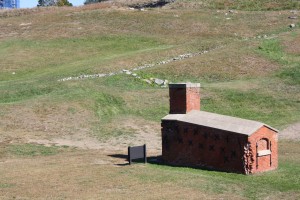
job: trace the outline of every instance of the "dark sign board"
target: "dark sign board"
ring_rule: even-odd
[[[148,162],[147,161],[146,152],[146,145],[141,145],[143,146],[138,146],[130,147],[129,145],[128,150],[128,160],[130,165],[132,162],[132,160],[139,159],[144,159],[144,163]]]

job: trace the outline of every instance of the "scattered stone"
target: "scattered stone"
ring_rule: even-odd
[[[296,25],[294,24],[290,24],[289,27],[291,28],[295,28]]]
[[[157,78],[153,81],[158,85],[160,85],[164,84],[164,80],[158,79]]]
[[[196,56],[208,53],[211,51],[218,49],[223,47],[224,46],[219,46],[209,50],[199,51],[201,52],[189,53],[183,54],[176,57],[174,57],[170,59],[162,61],[160,61],[154,64],[147,64],[133,68],[130,72],[130,70],[123,69],[123,70],[117,72],[106,74],[96,74],[86,75],[82,75],[75,77],[68,77],[57,80],[60,81],[79,80],[81,79],[103,77],[109,76],[113,76],[119,74],[125,73],[129,75],[131,75],[139,79],[141,79],[142,78],[135,73],[131,72],[133,71],[142,70],[142,69],[154,67],[156,65],[162,65],[167,64],[171,62],[174,62],[179,61],[185,59],[191,58]],[[148,84],[152,84],[155,80],[155,78],[152,78],[152,82],[151,80],[145,81],[147,82],[151,82]],[[165,85],[165,81],[162,80],[160,80],[164,82],[160,83]],[[142,80],[146,80],[148,79],[144,79]]]
[[[226,18],[226,20],[230,20],[232,18]]]
[[[153,82],[147,79],[143,79],[141,80],[149,84],[153,84],[151,83]]]
[[[299,17],[295,16],[290,16],[287,18],[292,19],[297,19]]]
[[[11,73],[14,75],[17,73],[13,72]]]
[[[20,26],[28,26],[32,24],[33,23],[21,23]]]
[[[297,14],[297,12],[298,11],[294,10],[289,11],[294,14]]]

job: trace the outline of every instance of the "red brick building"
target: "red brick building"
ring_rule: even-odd
[[[277,151],[278,131],[271,127],[260,122],[206,112],[200,110],[200,84],[190,83],[169,84],[170,106],[170,114],[166,116],[162,119],[162,158],[164,162],[173,165],[205,168],[247,174],[251,174],[276,169],[278,165],[278,155]]]

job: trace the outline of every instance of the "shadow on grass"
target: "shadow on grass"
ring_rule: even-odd
[[[127,162],[128,162],[128,163],[115,164],[115,165],[120,166],[125,166],[129,165],[129,163],[128,159],[128,155],[126,154],[112,154],[107,156],[120,159],[122,159]],[[152,164],[163,164],[162,159],[161,161],[161,156],[150,156],[152,157],[147,157],[147,163]],[[144,158],[139,158],[141,159],[134,159],[133,158],[132,163],[144,163]]]
[[[147,157],[147,163],[149,164],[163,166],[175,168],[186,168],[202,170],[206,171],[210,171],[221,172],[238,174],[242,174],[244,173],[233,171],[235,172],[221,170],[207,167],[205,166],[196,166],[178,165],[167,163],[162,160],[162,156],[161,155],[159,156],[153,156]],[[110,154],[112,155],[107,155],[114,158],[123,159],[127,163],[114,164],[117,166],[129,166],[128,155],[126,154]],[[132,160],[132,164],[144,164],[144,159],[142,158],[140,159],[136,159]]]

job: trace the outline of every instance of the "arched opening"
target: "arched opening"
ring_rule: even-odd
[[[268,168],[272,166],[272,159],[271,155],[272,155],[271,145],[272,145],[270,140],[266,138],[263,138],[258,141],[257,140],[256,147],[256,169],[263,169]]]

